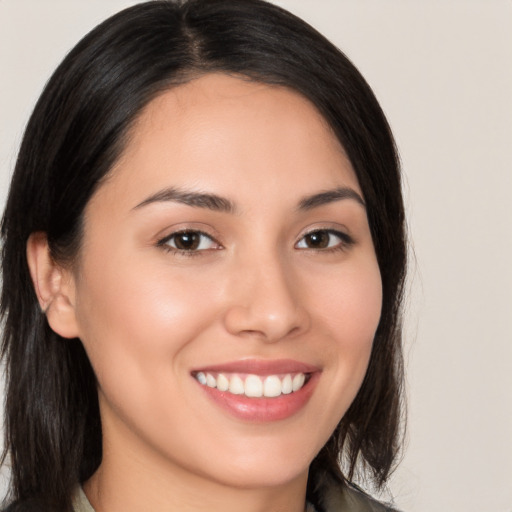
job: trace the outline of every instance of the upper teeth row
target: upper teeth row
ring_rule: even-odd
[[[265,377],[249,374],[243,380],[241,376],[234,374],[232,375],[220,373],[216,376],[210,373],[198,372],[195,376],[198,381],[203,385],[223,391],[229,392],[233,394],[244,395],[248,397],[277,397],[283,394],[289,394],[302,388],[305,382],[305,373],[299,373],[294,375],[288,374],[282,377],[275,375],[270,375]]]

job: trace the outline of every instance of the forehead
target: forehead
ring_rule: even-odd
[[[220,194],[231,196],[233,182],[237,185],[236,193],[242,196],[245,190],[248,194],[293,183],[295,193],[304,195],[311,192],[311,188],[328,189],[341,185],[359,189],[356,177],[341,145],[325,120],[313,104],[300,94],[289,89],[222,74],[208,74],[166,91],[150,102],[133,125],[126,147],[106,184],[124,187],[137,182],[134,193],[153,193],[164,186],[211,189]]]
[[[247,131],[257,129],[257,123],[264,120],[275,124],[276,116],[295,114],[309,117],[311,129],[319,128],[331,132],[329,125],[311,102],[298,92],[287,87],[259,82],[243,76],[235,76],[222,73],[209,73],[167,90],[154,98],[138,117],[134,127],[135,140],[144,136],[144,131],[149,130],[169,129],[169,122],[174,121],[178,132],[183,133],[183,128],[191,126],[196,132],[213,117],[218,121],[253,120],[246,127]],[[293,129],[295,125],[291,124],[288,128]]]

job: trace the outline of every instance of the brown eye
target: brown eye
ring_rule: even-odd
[[[208,235],[199,231],[193,231],[183,231],[175,233],[163,240],[159,245],[164,245],[171,249],[178,251],[190,252],[199,251],[218,248],[218,244]]]
[[[174,235],[174,242],[177,249],[182,250],[196,250],[199,246],[201,239],[199,234],[195,232],[185,232]]]
[[[318,249],[328,248],[331,237],[330,233],[326,231],[317,231],[312,233],[307,234],[304,238],[305,245],[309,248]]]
[[[320,229],[308,233],[302,237],[296,245],[296,248],[301,249],[312,249],[317,250],[341,248],[353,243],[352,239],[344,233],[338,231],[325,229]]]

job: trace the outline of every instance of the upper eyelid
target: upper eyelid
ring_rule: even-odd
[[[192,232],[201,234],[219,243],[220,236],[217,231],[210,227],[206,227],[193,225],[186,225],[186,224],[180,227],[172,226],[166,228],[162,230],[155,236],[155,240],[159,243],[182,233]]]
[[[180,228],[174,229],[166,235],[157,237],[156,245],[164,245],[175,236],[179,235],[182,233],[193,232],[205,236],[223,248],[223,244],[219,240],[220,236],[216,234],[213,234],[202,228],[193,226],[184,226]],[[324,231],[340,237],[344,243],[353,243],[354,239],[352,235],[350,235],[344,227],[323,226],[317,226],[311,227],[301,232],[295,239],[294,246],[302,240],[306,236],[319,231]]]
[[[316,232],[323,231],[337,235],[339,235],[345,238],[353,240],[353,236],[349,232],[349,230],[344,227],[320,226],[314,226],[316,227],[309,228],[302,232],[298,235],[297,240],[298,241],[308,235]]]
[[[191,232],[201,234],[199,235],[204,236],[216,244],[220,247],[222,246],[215,237],[203,231],[195,229],[181,229],[173,232],[161,238],[157,242],[157,246],[163,246],[167,244],[174,237],[184,233],[189,233]],[[178,251],[181,249],[175,249]],[[194,251],[189,251],[192,252]]]
[[[334,247],[317,249],[311,247],[311,250],[320,251],[328,251],[334,249],[339,246],[349,247],[355,244],[354,238],[349,234],[339,229],[331,228],[327,228],[318,227],[309,230],[300,235],[294,245],[295,248],[299,243],[303,241],[305,237],[314,233],[321,232],[326,232],[339,238],[341,242]]]
[[[214,237],[204,231],[196,229],[185,228],[183,229],[175,230],[164,237],[159,239],[156,243],[156,246],[160,249],[162,249],[171,254],[191,257],[195,256],[197,257],[209,252],[224,249],[223,245]],[[215,247],[208,247],[200,249],[198,248],[189,249],[173,247],[170,242],[173,238],[184,233],[196,233],[208,239]]]

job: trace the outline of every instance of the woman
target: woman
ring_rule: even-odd
[[[184,2],[152,1],[125,10],[98,26],[73,49],[53,75],[34,110],[23,139],[2,224],[4,351],[7,363],[6,447],[12,462],[12,510],[248,510],[386,510],[348,482],[360,471],[383,487],[399,449],[401,366],[399,313],[405,266],[404,222],[397,157],[390,129],[368,85],[349,61],[316,31],[289,13],[259,0],[193,0]]]

